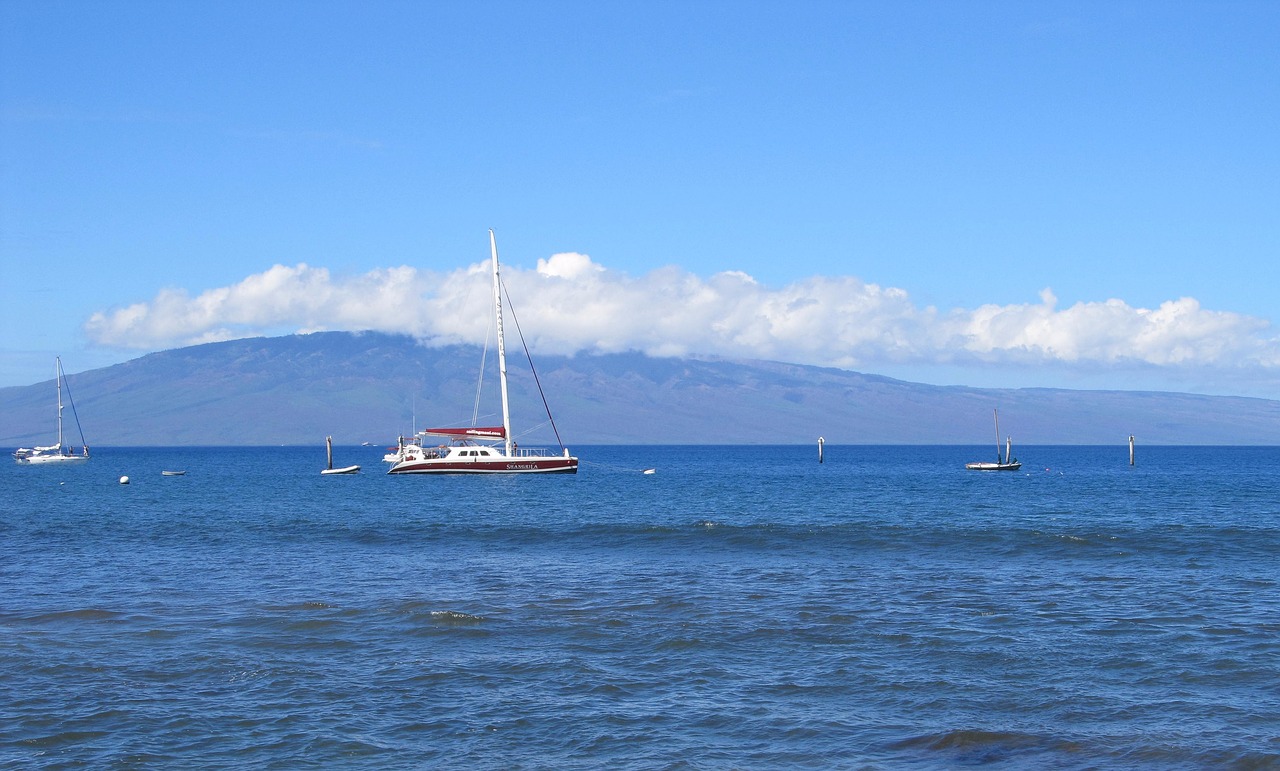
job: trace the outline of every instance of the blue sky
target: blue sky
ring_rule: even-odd
[[[1275,300],[1280,279],[1280,4],[1267,2],[789,3],[0,2],[0,387],[50,379],[55,352],[72,373],[204,340],[327,329],[406,331],[431,344],[482,336],[484,307],[467,314],[493,227],[518,312],[544,352],[640,350],[658,354],[746,356],[836,366],[932,383],[1172,390],[1280,397],[1280,338]]]

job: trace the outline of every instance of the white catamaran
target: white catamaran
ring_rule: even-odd
[[[493,295],[503,425],[487,427],[433,428],[418,432],[408,441],[403,438],[385,460],[391,463],[388,474],[491,474],[576,473],[579,461],[561,443],[561,454],[554,454],[544,449],[516,447],[511,431],[503,324],[501,279],[494,232],[490,230]],[[446,441],[436,446],[429,446],[428,437],[437,437]],[[559,436],[552,420],[551,425],[558,442]]]
[[[78,455],[71,446],[64,446],[62,391],[64,387],[64,375],[60,358],[56,356],[57,419],[57,443],[50,446],[17,449],[13,454],[17,463],[24,464],[79,463],[87,461],[90,456],[88,447],[85,443],[69,386],[66,386],[68,399],[72,408],[77,428],[80,434],[82,449]]]

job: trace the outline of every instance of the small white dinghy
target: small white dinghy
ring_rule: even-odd
[[[327,457],[327,468],[321,471],[321,475],[348,474],[357,473],[360,469],[360,465],[354,465],[338,468],[334,468],[333,464],[332,443],[332,436],[326,437]]]

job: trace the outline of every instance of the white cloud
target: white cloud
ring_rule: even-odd
[[[1133,307],[1118,299],[1062,307],[1048,288],[1035,303],[940,310],[915,305],[905,290],[868,284],[854,277],[813,277],[778,288],[765,287],[743,272],[730,271],[703,278],[671,266],[637,277],[611,271],[582,254],[563,253],[539,261],[534,271],[505,267],[503,275],[529,345],[545,353],[642,351],[657,356],[709,354],[866,369],[895,365],[1049,364],[1090,369],[1132,367],[1249,369],[1271,371],[1280,366],[1280,343],[1266,319],[1204,309],[1192,297],[1170,300],[1153,309]],[[408,333],[431,343],[481,342],[489,331],[490,279],[487,262],[444,273],[423,272],[409,266],[375,270],[360,276],[336,277],[321,267],[277,265],[231,286],[207,290],[194,297],[180,289],[163,289],[153,300],[94,314],[85,325],[90,339],[107,346],[152,349],[263,334],[327,330],[371,330]]]
[[[1135,308],[1117,299],[1079,304],[1060,310],[1052,291],[1045,289],[1038,304],[1002,306],[985,305],[973,311],[954,313],[945,350],[962,350],[984,361],[1020,356],[1048,362],[1110,364],[1138,363],[1161,366],[1276,366],[1280,341],[1270,336],[1269,321],[1228,312],[1204,310],[1193,297],[1164,302],[1156,309]]]
[[[400,315],[397,309],[417,306],[426,288],[416,270],[406,267],[376,270],[359,277],[335,281],[326,269],[314,268],[302,263],[292,267],[277,265],[260,274],[252,275],[235,285],[208,290],[193,298],[184,289],[162,289],[152,301],[92,315],[85,326],[89,338],[101,344],[127,348],[149,349],[178,346],[263,334],[276,330],[311,331],[330,329],[388,329],[397,322],[402,330],[416,335],[425,331],[408,323],[414,319]]]

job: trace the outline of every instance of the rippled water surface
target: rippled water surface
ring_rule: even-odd
[[[816,447],[579,447],[583,470],[574,477],[385,477],[380,448],[335,448],[338,463],[362,463],[361,475],[321,477],[324,448],[104,449],[79,468],[0,467],[0,766],[8,768],[949,768],[960,766],[1079,768],[1272,768],[1280,766],[1280,450],[1271,448],[1140,448],[1133,468],[1126,448],[1026,447],[1021,473],[966,472],[965,460],[989,460],[990,448],[828,446],[820,466]]]

